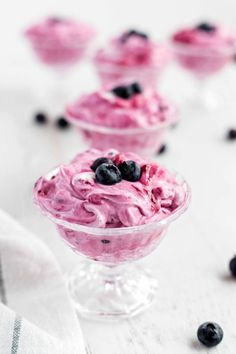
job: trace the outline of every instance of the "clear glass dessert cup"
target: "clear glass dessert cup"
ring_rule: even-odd
[[[78,130],[82,135],[85,141],[90,147],[102,150],[110,149],[111,145],[115,149],[121,152],[129,152],[131,151],[139,155],[146,157],[152,156],[157,153],[165,141],[166,132],[170,126],[177,122],[177,110],[175,106],[170,111],[165,122],[162,122],[145,127],[129,128],[113,128],[92,124],[76,118],[67,113],[67,118]]]
[[[39,40],[35,41],[28,38],[32,49],[39,62],[49,69],[51,74],[51,84],[48,92],[40,93],[39,101],[40,101],[43,107],[46,106],[46,107],[52,115],[62,115],[64,106],[68,100],[68,83],[71,73],[78,63],[80,63],[85,57],[87,53],[88,44],[76,41],[70,44],[64,43],[49,42],[45,43]]]
[[[48,211],[42,210],[49,219],[54,222],[61,237],[72,250],[86,259],[85,261],[80,261],[78,268],[75,268],[68,278],[68,288],[78,314],[86,318],[98,320],[103,319],[116,320],[133,316],[141,312],[149,306],[156,299],[157,282],[155,278],[151,275],[151,271],[146,270],[134,262],[146,256],[156,249],[168,230],[169,225],[179,217],[187,208],[189,204],[191,194],[188,185],[179,174],[175,174],[175,177],[182,187],[184,192],[184,199],[180,206],[171,213],[160,220],[154,219],[149,223],[137,226],[114,228],[102,228],[86,226],[74,223],[68,222],[51,215]],[[50,179],[55,173],[55,169],[44,178]]]
[[[191,99],[192,103],[196,106],[207,109],[216,108],[218,105],[218,99],[210,89],[209,91],[208,83],[211,77],[215,75],[225,68],[228,63],[232,61],[232,58],[235,52],[235,46],[227,46],[212,48],[207,47],[203,48],[197,47],[193,45],[180,44],[176,43],[171,43],[171,47],[175,58],[177,62],[182,68],[191,73],[194,79],[195,83],[194,93]]]

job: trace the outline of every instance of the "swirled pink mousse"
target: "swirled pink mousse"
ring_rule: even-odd
[[[177,58],[182,66],[199,74],[211,74],[216,72],[223,68],[232,58],[236,42],[236,38],[235,34],[220,26],[216,25],[211,25],[215,28],[211,31],[205,31],[198,28],[198,26],[185,28],[178,31],[172,36],[172,42],[177,45],[176,50]]]
[[[155,163],[149,162],[132,153],[122,154],[114,150],[102,151],[92,149],[76,156],[74,160],[68,165],[61,165],[52,173],[45,177],[41,177],[36,183],[34,191],[34,199],[43,212],[57,220],[61,220],[76,224],[100,228],[115,228],[136,226],[149,223],[154,220],[161,220],[175,211],[183,202],[185,195],[183,188],[171,174],[164,168]],[[96,260],[112,262],[117,262],[140,258],[150,252],[161,239],[165,231],[163,227],[158,226],[149,230],[134,234],[120,235],[100,236],[74,230],[65,226],[58,226],[59,233],[75,251]],[[97,182],[95,178],[95,174],[90,167],[95,160],[100,157],[107,157],[117,164],[127,160],[132,160],[140,164],[142,173],[140,180],[133,182],[123,180],[119,183],[112,185],[104,185]]]
[[[31,43],[36,53],[40,60],[47,64],[64,64],[76,62],[83,57],[88,46],[95,35],[94,29],[85,23],[75,21],[71,19],[52,17],[50,17],[37,24],[32,26],[26,30],[25,34]]]
[[[164,45],[157,43],[151,39],[136,35],[127,36],[128,31],[123,33],[109,41],[105,47],[98,50],[95,56],[94,61],[97,70],[103,84],[114,84],[131,80],[137,80],[145,86],[152,86],[156,83],[157,77],[162,69],[170,62],[170,53]]]
[[[67,116],[75,121],[81,121],[95,125],[111,128],[125,129],[130,128],[147,128],[162,123],[169,123],[175,118],[173,114],[174,108],[167,99],[164,98],[155,91],[151,89],[148,89],[139,94],[135,94],[130,99],[125,99],[118,97],[110,91],[104,89],[88,94],[83,95],[75,102],[67,106],[66,111]]]

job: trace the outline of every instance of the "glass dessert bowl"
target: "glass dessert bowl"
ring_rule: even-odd
[[[190,199],[190,191],[187,184],[180,175],[171,173],[162,167],[146,161],[131,153],[121,154],[114,150],[103,152],[94,149],[78,155],[68,166],[62,165],[37,181],[34,191],[34,198],[36,203],[47,217],[54,222],[60,235],[73,251],[86,258],[86,262],[81,262],[79,267],[73,271],[68,280],[69,291],[79,314],[88,318],[101,319],[118,319],[136,315],[152,303],[156,296],[157,283],[150,272],[133,263],[147,255],[155,249],[165,235],[170,224],[175,220],[187,209]]]
[[[60,107],[60,115],[63,107],[63,102],[66,98],[66,90],[61,89],[64,87],[70,71],[73,67],[84,59],[93,39],[95,35],[95,31],[89,26],[87,24],[66,18],[51,17],[29,27],[25,32],[25,36],[30,44],[33,51],[40,62],[47,67],[50,68],[55,75],[51,101],[52,106],[58,105],[58,102],[62,101],[62,107]]]
[[[235,52],[236,35],[219,26],[206,23],[201,23],[194,27],[184,29],[177,32],[172,36],[170,45],[177,63],[184,69],[192,74],[195,80],[196,86],[195,93],[194,102],[207,108],[214,108],[217,104],[217,98],[208,90],[207,86],[208,80],[226,67],[226,65],[230,63]]]
[[[170,52],[166,46],[155,42],[145,33],[135,30],[129,30],[110,40],[105,47],[98,50],[95,56],[94,61],[95,68],[100,79],[103,85],[117,85],[124,82],[137,80],[141,83],[143,87],[156,87],[161,74],[170,61],[171,57]]]
[[[168,127],[176,123],[177,119],[177,111],[176,107],[152,89],[148,89],[144,90],[139,83],[135,82],[131,84],[113,87],[112,89],[102,89],[87,95],[83,95],[74,103],[67,106],[66,111],[66,115],[69,121],[76,127],[90,147],[101,149],[108,149],[112,146],[119,151],[126,152],[132,151],[143,156],[152,156],[159,150],[165,141],[165,137]]]

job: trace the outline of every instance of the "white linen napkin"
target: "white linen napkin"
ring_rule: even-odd
[[[52,253],[42,242],[29,232],[24,229],[9,216],[0,210],[0,324],[0,354],[85,354],[86,352],[81,331],[78,320],[72,306],[60,271]]]

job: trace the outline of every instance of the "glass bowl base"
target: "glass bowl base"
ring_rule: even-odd
[[[88,319],[97,320],[117,320],[125,318],[129,318],[138,314],[147,308],[156,299],[157,281],[150,276],[149,272],[145,270],[137,265],[126,264],[125,266],[118,266],[104,265],[92,262],[82,262],[80,266],[69,276],[68,283],[69,291],[75,307],[79,315]]]

